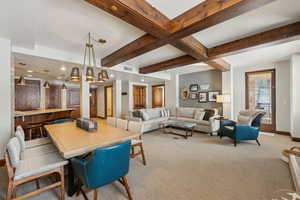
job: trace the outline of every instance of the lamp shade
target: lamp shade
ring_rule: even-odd
[[[16,85],[25,86],[25,80],[23,76],[21,75],[18,80],[17,83],[18,84]]]
[[[67,85],[66,87],[65,83],[63,83],[62,88],[62,90],[67,90]]]
[[[104,82],[103,75],[103,73],[99,72],[98,75],[97,82],[101,83]]]
[[[106,70],[101,70],[101,71],[103,78],[104,82],[105,81],[109,80],[109,78],[108,74]]]
[[[228,94],[224,94],[222,95],[217,95],[217,101],[216,99],[217,103],[230,103],[230,95]]]
[[[80,72],[78,67],[73,67],[71,73],[70,80],[73,81],[80,81]]]
[[[43,86],[43,87],[47,89],[48,88],[50,88],[50,85],[48,81],[46,81]]]
[[[87,67],[86,72],[86,81],[89,82],[93,82],[94,80],[94,71],[92,67]]]

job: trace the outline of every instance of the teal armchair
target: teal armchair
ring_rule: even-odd
[[[237,122],[230,120],[222,120],[220,123],[220,128],[218,132],[218,134],[221,138],[226,136],[232,139],[234,143],[234,146],[236,146],[238,142],[243,141],[251,140],[255,140],[259,146],[261,144],[260,143],[258,139],[259,134],[261,125],[261,121],[263,117],[265,114],[265,112],[259,111],[241,111]]]
[[[76,176],[78,176],[81,182],[81,185],[85,185],[87,189],[94,191],[94,197],[97,196],[97,188],[101,187],[108,184],[118,181],[124,186],[127,192],[129,199],[132,199],[129,187],[127,181],[126,176],[129,170],[129,159],[131,143],[132,142],[128,141],[123,143],[108,147],[102,148],[97,149],[91,156],[91,158],[84,159],[76,158],[71,159],[72,165]],[[86,200],[87,198],[80,185],[79,190],[83,195]]]

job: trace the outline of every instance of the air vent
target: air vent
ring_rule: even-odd
[[[131,67],[125,66],[122,68],[127,71],[133,71],[133,69]]]

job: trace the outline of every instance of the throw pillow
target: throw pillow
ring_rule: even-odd
[[[209,121],[210,118],[214,116],[215,112],[214,110],[206,109],[205,110],[205,114],[203,118],[203,120],[208,121]]]
[[[205,115],[205,112],[203,111],[197,111],[195,114],[195,118],[194,119],[198,121],[204,120],[203,119]]]
[[[150,116],[147,112],[142,112],[142,117],[143,121],[147,121],[150,120],[151,117]]]
[[[167,115],[166,110],[164,109],[161,110],[161,115],[162,117],[166,117]]]
[[[138,110],[136,110],[132,112],[132,116],[134,117],[141,118],[141,112]]]

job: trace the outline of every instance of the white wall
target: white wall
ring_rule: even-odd
[[[276,111],[277,109],[276,116],[276,130],[284,132],[290,132],[290,97],[289,99],[290,93],[290,72],[289,61],[282,61],[280,62],[252,67],[243,67],[239,68],[237,67],[233,68],[233,74],[232,72],[233,80],[232,86],[233,90],[232,100],[233,110],[233,119],[236,119],[237,115],[238,115],[239,111],[245,109],[245,97],[246,93],[245,84],[245,73],[247,72],[263,70],[270,69],[275,69],[276,73]]]
[[[176,107],[180,106],[179,105],[179,78],[178,74],[171,74],[171,78],[172,79],[165,81],[165,107],[170,109],[171,110],[171,114],[174,114],[175,112]]]
[[[7,143],[12,134],[14,125],[14,117],[13,113],[14,107],[14,96],[13,92],[14,84],[14,76],[11,65],[12,65],[11,48],[11,44],[10,40],[2,39],[0,37],[0,72],[1,70],[0,77],[0,94],[1,98],[0,103],[0,153],[0,159],[3,159],[6,148]]]
[[[104,118],[105,116],[105,95],[104,86],[98,86],[97,91],[97,116],[100,117]]]
[[[299,73],[300,75],[300,54],[296,54],[292,56],[290,66],[290,88],[291,108],[291,132],[291,136],[294,137],[300,138],[300,89],[300,78]]]
[[[90,118],[90,90],[90,85],[86,80],[86,79],[85,75],[82,75],[80,83],[80,109],[81,117],[84,118]]]
[[[113,109],[114,115],[114,116],[118,118],[121,117],[122,107],[122,98],[121,94],[122,90],[122,81],[120,80],[115,80],[113,83],[113,103],[114,111]]]
[[[275,63],[276,75],[276,114],[277,112],[276,119],[276,127],[277,131],[286,132],[290,132],[290,79],[290,61],[283,61]]]
[[[233,117],[233,100],[232,96],[233,92],[233,70],[230,70],[230,71],[222,73],[222,94],[229,95],[230,95],[230,99],[231,98],[229,103],[223,103],[223,116],[229,119],[232,119]]]

